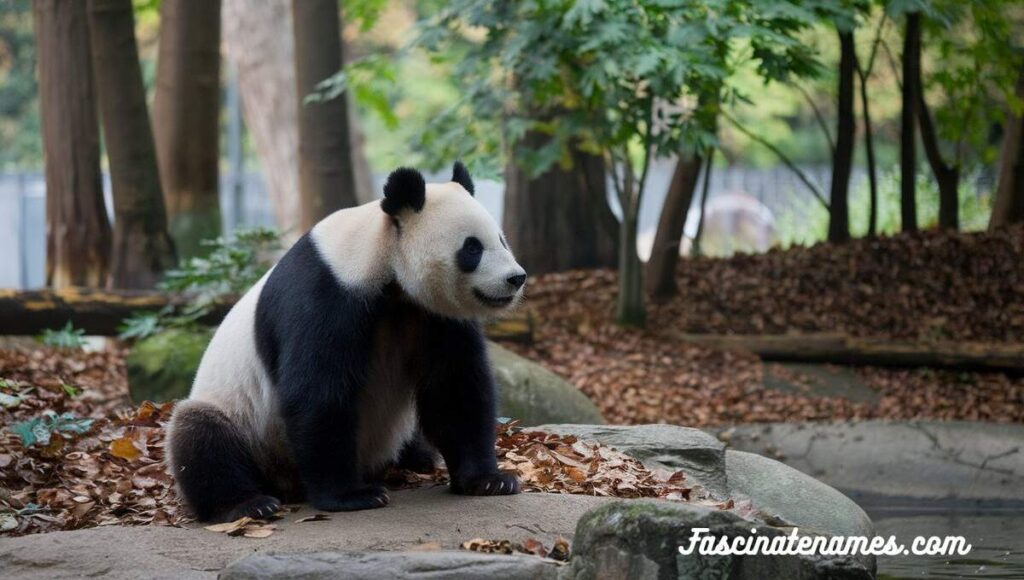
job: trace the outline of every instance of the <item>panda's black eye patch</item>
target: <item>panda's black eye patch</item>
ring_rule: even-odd
[[[473,236],[466,238],[462,247],[457,251],[456,256],[457,265],[462,272],[467,273],[475,271],[479,264],[483,253],[483,246],[479,239]]]

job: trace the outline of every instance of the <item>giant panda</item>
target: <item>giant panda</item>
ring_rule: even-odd
[[[450,473],[452,492],[470,495],[515,494],[520,490],[516,476],[498,471],[495,453],[495,388],[479,321],[510,311],[521,299],[527,274],[515,259],[499,227],[473,195],[474,185],[464,166],[456,162],[451,182],[426,184],[418,170],[398,168],[386,180],[383,199],[333,213],[314,226],[230,310],[204,353],[189,398],[177,405],[168,428],[168,465],[186,502],[200,521],[221,521],[270,515],[283,502],[304,499],[322,511],[350,511],[384,506],[390,500],[377,475],[405,454],[421,464],[428,452],[421,439],[439,451]]]

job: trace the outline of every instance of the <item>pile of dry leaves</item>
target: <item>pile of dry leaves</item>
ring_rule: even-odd
[[[117,351],[90,353],[40,349],[29,352],[0,350],[0,486],[0,533],[15,535],[113,524],[134,525],[144,524],[177,525],[187,517],[176,496],[163,462],[164,428],[172,409],[172,404],[155,405],[147,401],[137,408],[126,406],[123,392],[110,391],[112,384],[124,389],[123,368]],[[621,452],[571,437],[524,430],[513,422],[499,426],[496,448],[501,467],[519,473],[525,491],[598,495],[617,497],[659,497],[672,500],[692,500],[715,505],[711,499],[694,496],[682,473],[655,473]],[[270,536],[274,528],[269,522],[246,521],[214,531],[258,537]],[[397,477],[405,485],[447,484],[447,474],[440,469],[431,476],[402,472]]]
[[[653,310],[653,319],[681,331],[697,333],[774,334],[792,331],[825,331],[872,337],[1024,342],[1024,227],[1019,226],[994,232],[964,233],[932,230],[871,239],[858,239],[842,245],[824,244],[725,259],[681,259],[677,281],[685,297]]]

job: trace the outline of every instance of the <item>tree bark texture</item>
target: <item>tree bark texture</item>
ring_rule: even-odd
[[[990,231],[1005,225],[1024,223],[1024,145],[1024,115],[1010,114],[1007,119],[1006,130],[1001,150],[1001,164],[989,227]],[[1024,68],[1022,68],[1017,82],[1016,91],[1017,97],[1024,100]]]
[[[517,259],[530,274],[536,274],[586,268],[614,267],[616,263],[618,224],[607,203],[607,188],[603,158],[576,151],[572,168],[568,170],[555,166],[533,179],[512,160],[506,166],[503,220],[503,229]],[[536,132],[529,132],[520,145],[531,148],[542,148],[549,137]]]
[[[336,210],[356,205],[355,173],[350,152],[350,137],[346,102],[350,95],[345,92],[328,101],[303,105],[304,98],[315,90],[317,84],[341,70],[343,61],[342,53],[339,8],[337,0],[293,0],[293,26],[295,41],[295,62],[299,125],[299,161],[300,227],[305,232],[321,219]]]
[[[156,86],[153,107],[153,125],[161,179],[171,232],[180,256],[187,257],[205,254],[201,241],[219,236],[221,232],[221,213],[218,193],[219,189],[220,37],[221,11],[220,0],[163,0],[160,9],[160,30]]]
[[[111,271],[107,286],[114,288],[152,288],[160,279],[164,271],[176,265],[175,247],[167,229],[166,213],[161,189],[154,142],[147,107],[136,41],[132,0],[88,0],[89,22],[94,71],[111,177],[115,216]]]
[[[849,217],[849,184],[852,167],[856,133],[854,107],[856,59],[856,49],[853,31],[840,30],[838,35],[841,51],[839,73],[836,144],[833,157],[833,169],[830,190],[830,215],[828,231],[828,240],[834,243],[841,243],[850,240]]]
[[[664,202],[657,227],[650,257],[646,266],[646,291],[656,301],[664,301],[678,294],[676,271],[684,228],[689,208],[692,202],[703,164],[703,158],[697,151],[689,151],[682,154],[677,162]]]
[[[619,240],[619,292],[616,315],[617,321],[622,326],[637,328],[644,328],[646,324],[646,310],[644,302],[645,298],[643,283],[643,267],[636,249],[636,244],[638,228],[639,203],[629,204],[635,207],[624,207]]]
[[[921,15],[917,13],[908,13],[906,17],[906,27],[904,37],[902,72],[903,78],[902,93],[901,136],[900,146],[901,158],[901,226],[903,231],[917,231],[916,200],[916,133],[920,86],[910,79],[920,78],[921,31]]]
[[[50,287],[85,286],[97,287],[104,283],[108,272],[111,232],[104,204],[100,163],[99,129],[97,120],[86,6],[78,0],[33,0],[33,9],[38,62],[40,112],[45,156],[47,244],[46,281]]]
[[[279,227],[287,239],[294,241],[302,234],[299,230],[298,125],[298,105],[295,75],[295,51],[291,0],[223,0],[223,35],[226,58],[236,67],[246,128],[251,135]]]

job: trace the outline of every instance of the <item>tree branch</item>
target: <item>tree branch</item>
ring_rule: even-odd
[[[794,83],[795,88],[799,91],[811,108],[818,123],[826,139],[830,149],[831,154],[834,155],[836,146],[826,121],[820,109],[805,88],[798,84]]]
[[[719,112],[725,118],[739,131],[756,142],[762,145],[774,153],[784,165],[792,171],[808,188],[814,196],[826,210],[830,210],[830,206],[823,196],[818,188],[802,170],[793,162],[777,147],[762,137],[755,134],[741,124],[733,117],[723,110]]]

